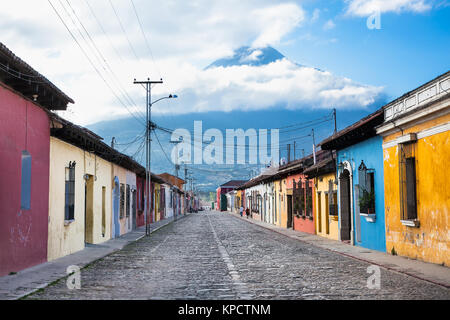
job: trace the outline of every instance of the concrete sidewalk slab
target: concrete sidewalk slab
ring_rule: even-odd
[[[19,299],[36,291],[43,288],[56,281],[67,276],[66,270],[68,266],[74,265],[83,268],[99,259],[111,254],[122,249],[129,244],[139,240],[145,236],[145,225],[118,238],[111,239],[101,244],[95,245],[87,244],[85,249],[67,256],[26,269],[19,272],[17,274],[0,277],[0,300],[14,300]],[[174,221],[173,217],[150,224],[150,232],[152,233]],[[186,216],[177,217],[177,220]]]
[[[242,217],[238,214],[227,212],[234,217],[289,237],[295,239],[302,241],[321,248],[359,260],[382,267],[389,270],[398,272],[426,281],[448,288],[450,288],[450,268],[443,266],[399,256],[394,256],[387,253],[377,251],[361,247],[349,245],[343,242],[327,239],[319,236],[284,228],[250,218]]]

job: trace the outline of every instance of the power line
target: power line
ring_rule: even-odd
[[[117,76],[109,64],[104,56],[101,52],[93,39],[74,9],[68,0],[65,0],[72,11],[75,17],[83,29],[89,39],[92,46],[95,50],[92,50],[96,58],[100,63],[105,71],[111,73],[113,81],[115,80],[117,86],[124,96],[128,99],[128,103],[136,108],[136,113],[144,119],[144,115],[140,112],[136,104],[124,88]],[[70,18],[85,42],[89,45],[89,43],[83,35],[73,19],[62,4],[60,0],[59,0],[64,9]],[[99,56],[95,55],[96,52]]]
[[[120,98],[113,89],[100,72],[91,59],[85,50],[68,26],[56,8],[50,0],[47,0],[50,5],[72,38],[76,43],[92,67],[105,84],[109,89],[122,106],[124,106],[131,115],[140,123],[144,125],[145,125],[145,123],[130,111],[126,105]]]
[[[161,144],[157,134],[158,133],[154,132],[155,136],[160,147],[163,152],[163,153],[168,161],[168,162],[172,162],[167,155],[163,147],[162,148],[162,144]]]
[[[131,50],[136,58],[136,59],[140,60],[139,59],[134,48],[131,43],[129,38],[124,28],[120,18],[111,0],[109,0],[109,2],[111,6],[118,21],[122,31],[124,34],[126,38],[131,49]]]
[[[94,18],[105,36],[106,36],[111,46],[115,52],[117,56],[122,62],[124,61],[119,53],[113,44],[110,38],[103,27],[103,26],[98,18],[88,0],[85,0],[85,2],[89,9],[91,14]]]
[[[139,25],[140,29],[151,57],[154,64],[157,72],[158,72],[160,79],[161,77],[161,73],[158,68],[153,56],[153,53],[150,46],[149,41],[144,30],[142,23],[135,5],[133,0],[130,0]],[[166,103],[168,103],[167,100]]]

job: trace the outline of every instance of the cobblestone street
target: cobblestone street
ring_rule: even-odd
[[[381,268],[381,289],[367,289],[368,269],[369,264],[295,240],[238,219],[228,214],[212,212],[200,212],[179,220],[153,233],[151,237],[142,239],[94,263],[81,271],[81,290],[68,290],[64,279],[27,298],[32,299],[249,299],[450,299],[449,289]]]

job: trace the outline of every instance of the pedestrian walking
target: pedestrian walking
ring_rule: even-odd
[[[246,212],[247,220],[250,215],[250,211],[249,208],[246,209]]]
[[[242,206],[240,208],[240,216],[243,217],[243,212],[244,210]]]

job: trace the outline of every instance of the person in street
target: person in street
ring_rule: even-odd
[[[240,216],[243,217],[243,210],[244,210],[242,206],[240,208]]]
[[[248,219],[250,215],[250,211],[248,207],[246,210],[246,214],[247,218]]]

